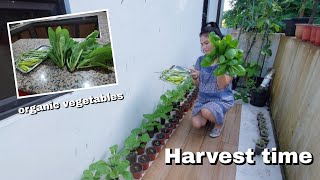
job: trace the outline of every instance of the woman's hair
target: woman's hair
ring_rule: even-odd
[[[208,22],[210,23],[206,23],[206,25],[202,28],[200,33],[199,36],[206,35],[204,36],[209,36],[207,35],[211,32],[215,32],[215,34],[219,36],[221,39],[225,36],[223,36],[217,23],[215,22]]]

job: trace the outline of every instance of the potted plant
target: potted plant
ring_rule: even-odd
[[[130,171],[135,179],[140,179],[142,177],[143,169],[143,165],[140,163],[133,163],[132,165],[131,163],[130,170]]]
[[[165,126],[165,128],[167,128],[172,132],[174,128],[173,124],[169,122],[170,123],[166,123]]]
[[[156,138],[161,141],[162,145],[166,144],[165,143],[166,135],[163,133],[158,133],[157,135],[156,133]]]
[[[138,134],[140,133],[139,129],[136,129],[132,130],[131,134],[125,141],[125,148],[130,151],[132,152],[136,152],[139,149],[138,155],[142,154],[145,146],[143,143],[147,143],[150,139],[149,135],[146,133],[145,133],[140,136]],[[142,151],[140,150],[143,149]]]
[[[172,123],[174,130],[179,122],[178,120],[174,119],[169,119],[169,122]]]
[[[260,130],[260,136],[263,137],[268,138],[269,134],[267,130],[268,129],[264,129]]]
[[[162,128],[161,130],[162,131],[160,132],[165,134],[165,138],[168,139],[169,139],[171,133],[170,129],[166,128]]]
[[[155,147],[149,147],[146,149],[146,153],[149,157],[152,162],[156,157],[157,151]]]
[[[148,120],[148,121],[146,125],[145,124],[145,129],[147,129],[148,133],[152,131],[152,129],[154,133],[155,133],[159,132],[162,127],[162,125],[154,119],[157,119],[158,117],[159,116],[155,113],[152,114],[145,114],[142,116]],[[151,138],[154,136],[150,137],[152,136],[149,137]]]
[[[259,123],[258,127],[259,125],[259,129],[262,129],[267,127],[266,124],[267,123]]]
[[[143,170],[147,170],[149,168],[149,164],[150,160],[149,156],[145,154],[141,155],[138,159],[138,162],[142,164],[143,168]]]
[[[110,174],[107,175],[107,179],[119,179],[119,177],[123,177],[126,179],[132,179],[132,177],[131,173],[127,171],[128,168],[130,164],[129,161],[123,159],[123,154],[117,152],[118,146],[116,145],[109,147],[110,153],[111,151],[111,156],[108,158],[109,162],[108,164],[111,169],[111,170]]]
[[[157,139],[152,141],[152,146],[157,150],[155,151],[160,152],[162,143],[161,140]]]
[[[265,147],[265,142],[263,140],[259,139],[256,143],[255,148],[255,152],[257,155],[261,155],[262,152],[266,146]]]
[[[105,177],[111,173],[111,169],[109,165],[103,160],[100,160],[100,161],[93,163],[89,166],[89,169],[86,169],[83,173],[83,175],[82,180],[87,180],[100,179],[100,177]]]
[[[265,143],[266,148],[269,142],[269,139],[265,137],[263,137],[259,138],[265,142]]]

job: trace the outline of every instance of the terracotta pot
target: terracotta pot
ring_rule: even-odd
[[[302,39],[304,41],[310,41],[311,32],[312,28],[312,25],[308,24],[309,25],[305,25],[303,26]]]
[[[307,24],[296,24],[296,27],[295,36],[297,39],[301,39],[302,38],[303,26]]]
[[[320,46],[320,26],[318,26],[316,32],[316,36],[314,44],[318,46]]]
[[[161,151],[161,147],[162,143],[161,140],[157,139],[152,141],[152,145],[156,150],[158,153]],[[159,142],[160,144],[161,145],[158,144]]]
[[[140,155],[144,153],[144,149],[145,148],[139,147],[137,149],[137,154]]]
[[[162,127],[161,132],[165,134],[165,138],[168,139],[169,139],[171,133],[170,129],[166,128],[163,128]]]
[[[156,136],[157,139],[161,141],[162,145],[166,144],[165,143],[165,137],[166,137],[164,133],[158,133]]]
[[[313,43],[315,42],[316,36],[317,26],[319,25],[313,25],[312,28],[310,38],[310,42]]]
[[[149,156],[144,154],[145,155],[141,155],[138,159],[138,162],[142,164],[143,168],[143,170],[147,170],[149,168],[149,164],[150,160]]]
[[[146,149],[146,153],[149,157],[152,162],[156,157],[157,151],[155,147],[149,147]]]
[[[130,171],[135,179],[140,179],[142,177],[143,167],[141,163],[134,163],[130,165]]]

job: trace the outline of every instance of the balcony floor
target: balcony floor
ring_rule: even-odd
[[[241,115],[241,105],[237,104],[226,115],[225,125],[221,136],[217,138],[210,138],[208,134],[212,127],[206,126],[200,129],[193,128],[191,122],[191,114],[190,110],[180,123],[178,127],[167,142],[164,148],[181,148],[183,152],[187,151],[196,152],[202,151],[219,152],[225,151],[233,153],[238,150],[239,134]],[[169,165],[165,165],[165,152],[163,148],[156,160],[152,164],[146,173],[143,177],[144,180],[155,179],[215,179],[234,180],[236,175],[236,164],[228,165],[223,165],[219,163],[216,165],[210,165],[207,158],[204,158],[203,165],[199,165],[195,166],[191,165]]]
[[[227,180],[268,179],[281,180],[282,178],[280,167],[279,165],[265,165],[262,160],[262,156],[255,156],[256,165],[250,165],[246,164],[237,166],[235,164],[227,165],[223,165],[218,162],[216,166],[209,163],[207,158],[204,158],[203,165],[176,165],[174,162],[173,165],[165,165],[165,148],[173,149],[178,148],[182,149],[182,152],[190,151],[193,152],[219,152],[226,151],[232,153],[237,151],[246,152],[249,148],[254,149],[255,142],[259,137],[256,116],[258,112],[263,112],[267,120],[267,124],[269,127],[270,140],[268,148],[276,147],[269,114],[266,107],[261,108],[255,107],[249,104],[237,104],[226,114],[224,129],[221,136],[217,138],[210,138],[208,134],[212,127],[206,126],[200,129],[193,128],[191,122],[191,110],[186,114],[163,148],[144,175],[142,179],[147,180],[169,180],[174,179],[195,180]]]

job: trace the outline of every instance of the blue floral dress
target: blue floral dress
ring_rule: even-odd
[[[217,82],[217,77],[213,76],[213,71],[217,68],[217,64],[213,66],[207,67],[201,67],[200,64],[204,57],[205,56],[200,56],[197,61],[195,65],[195,69],[200,71],[199,84],[199,90],[198,97],[191,116],[195,116],[200,110],[204,108],[209,110],[214,116],[218,124],[222,125],[224,121],[224,117],[227,111],[233,107],[234,103],[234,98],[231,87],[231,82],[225,89],[219,90]]]

